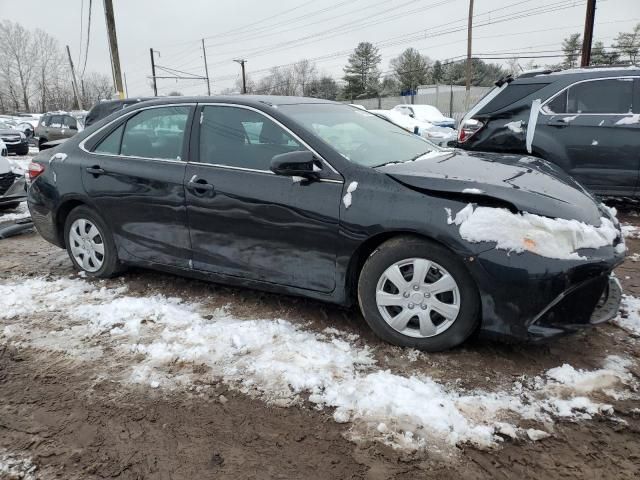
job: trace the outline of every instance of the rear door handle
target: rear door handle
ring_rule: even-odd
[[[188,188],[198,193],[202,193],[209,192],[214,190],[214,186],[203,179],[197,177],[195,174],[188,183]]]
[[[105,170],[98,166],[91,166],[93,167],[89,167],[85,170],[89,173],[96,176],[102,175],[106,173]]]

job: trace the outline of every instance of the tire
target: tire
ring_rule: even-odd
[[[29,151],[29,146],[27,145],[26,147],[16,151],[17,155],[22,156],[28,155]]]
[[[67,217],[64,228],[64,236],[66,248],[70,258],[76,269],[86,272],[87,276],[102,278],[110,278],[123,271],[123,267],[119,260],[112,234],[108,226],[96,212],[85,206],[79,206],[72,210]]]
[[[42,145],[48,141],[46,138],[40,137],[38,140],[38,146],[39,150],[42,150]]]
[[[17,208],[20,204],[20,202],[16,202],[14,203],[10,203],[2,205],[0,205],[0,211],[13,210]]]
[[[433,352],[450,349],[464,342],[474,331],[479,323],[480,301],[477,286],[463,263],[455,254],[439,244],[415,237],[398,237],[382,243],[367,259],[360,273],[358,285],[358,301],[365,320],[377,336],[391,344]],[[413,272],[416,268],[424,272],[425,281],[414,281]],[[434,283],[442,278],[440,285]],[[378,306],[378,297],[382,305]]]

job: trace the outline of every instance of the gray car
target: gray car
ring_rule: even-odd
[[[83,129],[82,123],[68,112],[51,112],[42,116],[35,131],[35,136],[38,137],[38,146],[40,147],[45,143],[68,138],[73,136],[79,131]]]

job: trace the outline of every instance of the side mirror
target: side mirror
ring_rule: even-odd
[[[303,177],[309,179],[315,178],[319,170],[314,161],[314,156],[312,152],[308,151],[295,151],[274,156],[271,161],[271,171],[278,175]]]

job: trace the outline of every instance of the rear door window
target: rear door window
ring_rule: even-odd
[[[94,149],[93,151],[97,153],[109,154],[114,155],[119,155],[122,135],[124,129],[124,125],[120,125],[120,126],[99,143]]]
[[[53,128],[62,128],[63,120],[61,115],[53,115],[50,120],[48,126],[52,127]]]
[[[121,155],[160,159],[179,160],[182,152],[185,129],[190,108],[189,106],[173,106],[169,107],[152,108],[142,111],[126,122],[121,144]]]
[[[69,128],[73,128],[77,129],[77,121],[74,117],[68,116],[64,116],[63,119],[63,127]]]

